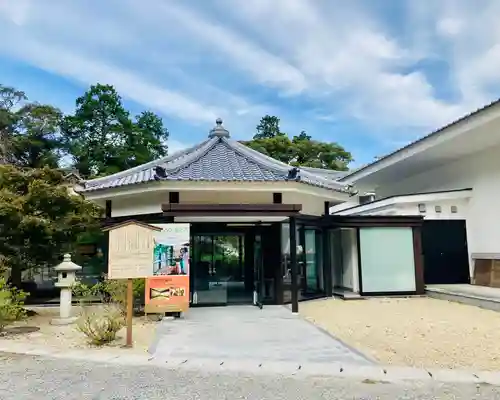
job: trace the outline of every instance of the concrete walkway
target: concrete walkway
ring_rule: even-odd
[[[426,285],[426,292],[429,297],[444,300],[452,301],[475,306],[495,311],[500,312],[500,288],[496,288],[464,284],[456,284],[452,285]]]
[[[371,361],[358,352],[309,323],[283,306],[268,306],[261,310],[252,306],[233,306],[231,307],[197,308],[189,310],[183,319],[162,321],[157,330],[157,337],[150,350],[156,359],[210,360],[220,362],[252,362],[256,363],[285,362],[297,364],[313,363],[318,364],[325,363],[367,365],[374,365]]]

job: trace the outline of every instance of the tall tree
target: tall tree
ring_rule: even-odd
[[[280,130],[278,117],[266,115],[261,120],[257,128],[257,132],[251,141],[242,142],[251,148],[278,160],[294,166],[303,166],[336,170],[347,170],[348,163],[352,161],[352,155],[337,143],[331,143],[314,140],[304,131],[290,139],[287,135]]]
[[[47,166],[57,169],[60,156],[61,144],[60,125],[62,118],[62,112],[58,109],[49,105],[43,105],[35,103],[29,103],[21,108],[18,112],[18,120],[13,135],[12,152],[17,165],[32,168],[40,168]]]
[[[56,167],[60,148],[60,142],[59,127],[62,115],[60,111],[52,106],[29,102],[24,92],[8,87],[0,85],[0,157],[4,163],[9,163],[24,167],[38,168],[47,165],[51,167]]]
[[[84,232],[88,232],[98,228],[97,219],[101,214],[101,210],[94,204],[85,200],[80,196],[70,194],[64,184],[62,172],[46,167],[42,169],[20,169],[10,165],[2,165],[0,169],[0,253],[2,257],[2,265],[10,269],[12,282],[15,286],[20,287],[22,270],[50,266],[54,266],[61,254],[70,251],[76,242],[77,237]]]
[[[138,116],[135,121],[131,119],[129,113],[123,105],[122,100],[113,86],[97,84],[91,87],[83,96],[78,98],[76,102],[76,110],[74,114],[65,118],[63,125],[63,134],[68,151],[73,158],[75,166],[83,177],[102,176],[121,171],[142,164],[167,154],[166,142],[168,138],[168,131],[163,126],[162,120],[152,112],[144,112]]]
[[[5,86],[0,84],[0,163],[5,163],[12,162],[12,138],[19,116],[16,109],[21,103],[27,100],[25,93],[12,87]]]
[[[254,139],[268,139],[273,138],[277,136],[281,136],[286,135],[280,131],[280,119],[275,116],[265,115],[260,121],[256,128],[256,134],[254,135]]]

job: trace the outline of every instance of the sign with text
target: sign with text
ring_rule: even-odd
[[[159,312],[185,312],[189,307],[189,276],[185,275],[167,275],[165,276],[159,276],[151,277],[146,280],[145,291],[145,300],[146,312],[150,313]]]
[[[145,298],[146,312],[178,312],[185,311],[189,306],[189,283],[190,261],[190,225],[186,223],[174,223],[170,224],[155,224],[160,230],[154,232],[154,245],[152,253],[152,273],[146,281],[146,289]]]
[[[150,225],[134,221],[127,222],[110,227],[104,230],[109,232],[108,267],[108,279],[115,279],[145,278],[152,275],[152,270],[154,243],[154,234],[160,230],[160,228]]]

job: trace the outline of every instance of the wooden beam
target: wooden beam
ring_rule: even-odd
[[[179,204],[162,204],[163,215],[168,216],[254,216],[290,216],[298,214],[302,208],[302,204],[192,204],[183,203]]]

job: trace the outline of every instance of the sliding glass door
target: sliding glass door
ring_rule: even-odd
[[[245,285],[245,255],[244,236],[240,234],[224,235],[193,235],[193,257],[192,261],[194,277],[192,293],[193,293],[193,304],[203,304],[224,305],[230,303],[251,303],[253,294]]]

